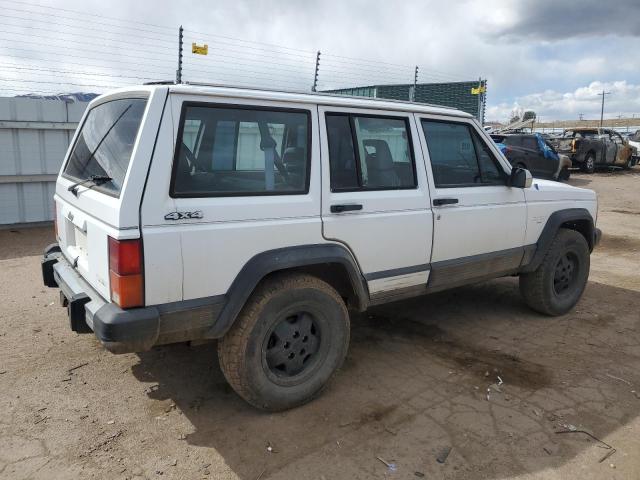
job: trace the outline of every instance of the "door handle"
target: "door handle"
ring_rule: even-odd
[[[340,213],[348,211],[353,211],[362,210],[363,206],[360,204],[342,204],[338,205],[332,205],[329,210],[333,213]]]
[[[436,206],[441,206],[446,205],[457,204],[459,200],[456,198],[438,198],[433,200],[433,205]]]

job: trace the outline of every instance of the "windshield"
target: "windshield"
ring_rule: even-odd
[[[102,182],[97,188],[112,194],[119,195],[127,170],[146,104],[146,99],[119,99],[100,104],[90,110],[75,143],[64,171],[66,175],[78,180],[85,180],[92,176],[109,177],[108,181]]]

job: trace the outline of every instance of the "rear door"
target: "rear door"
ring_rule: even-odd
[[[176,135],[174,157],[157,172],[158,198],[171,198],[173,203],[167,203],[158,226],[152,227],[177,237],[181,254],[184,300],[225,294],[240,271],[253,256],[266,251],[291,246],[321,243],[319,156],[316,106],[311,104],[257,99],[221,97],[177,93],[171,95],[171,107]]]
[[[522,261],[527,217],[527,208],[523,189],[507,187],[509,167],[502,163],[493,143],[485,135],[472,119],[452,119],[445,117],[426,115],[417,115],[420,122],[420,138],[429,161],[427,170],[432,199],[434,219],[433,250],[431,259],[432,275],[430,286],[437,288],[462,284],[472,280],[499,275],[516,269]]]
[[[139,237],[139,208],[146,176],[166,94],[166,88],[142,88],[138,90],[119,93],[100,98],[90,104],[75,135],[57,181],[55,199],[58,242],[65,257],[97,292],[106,299],[110,299],[108,255],[108,237],[123,239]]]
[[[432,237],[432,214],[424,164],[417,139],[417,129],[412,115],[408,113],[319,106],[322,165],[322,214],[323,234],[326,239],[344,243],[354,255],[368,283],[370,293],[374,299],[412,288],[423,288],[428,279]]]

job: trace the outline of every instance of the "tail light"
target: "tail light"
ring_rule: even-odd
[[[126,240],[118,240],[108,237],[109,259],[109,271],[111,295],[111,300],[122,308],[127,308],[140,307],[144,305],[144,291],[142,239]]]
[[[575,153],[576,151],[577,144],[577,140],[574,138],[571,143],[571,151]]]

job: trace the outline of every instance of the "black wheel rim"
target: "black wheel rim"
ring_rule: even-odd
[[[271,332],[266,345],[266,363],[269,370],[278,377],[295,377],[307,370],[314,362],[320,348],[320,330],[314,315],[308,312],[299,312],[282,319],[275,325]]]
[[[573,253],[569,252],[560,257],[556,265],[553,283],[554,292],[558,295],[563,295],[571,292],[571,288],[575,283],[578,272],[578,259]]]

